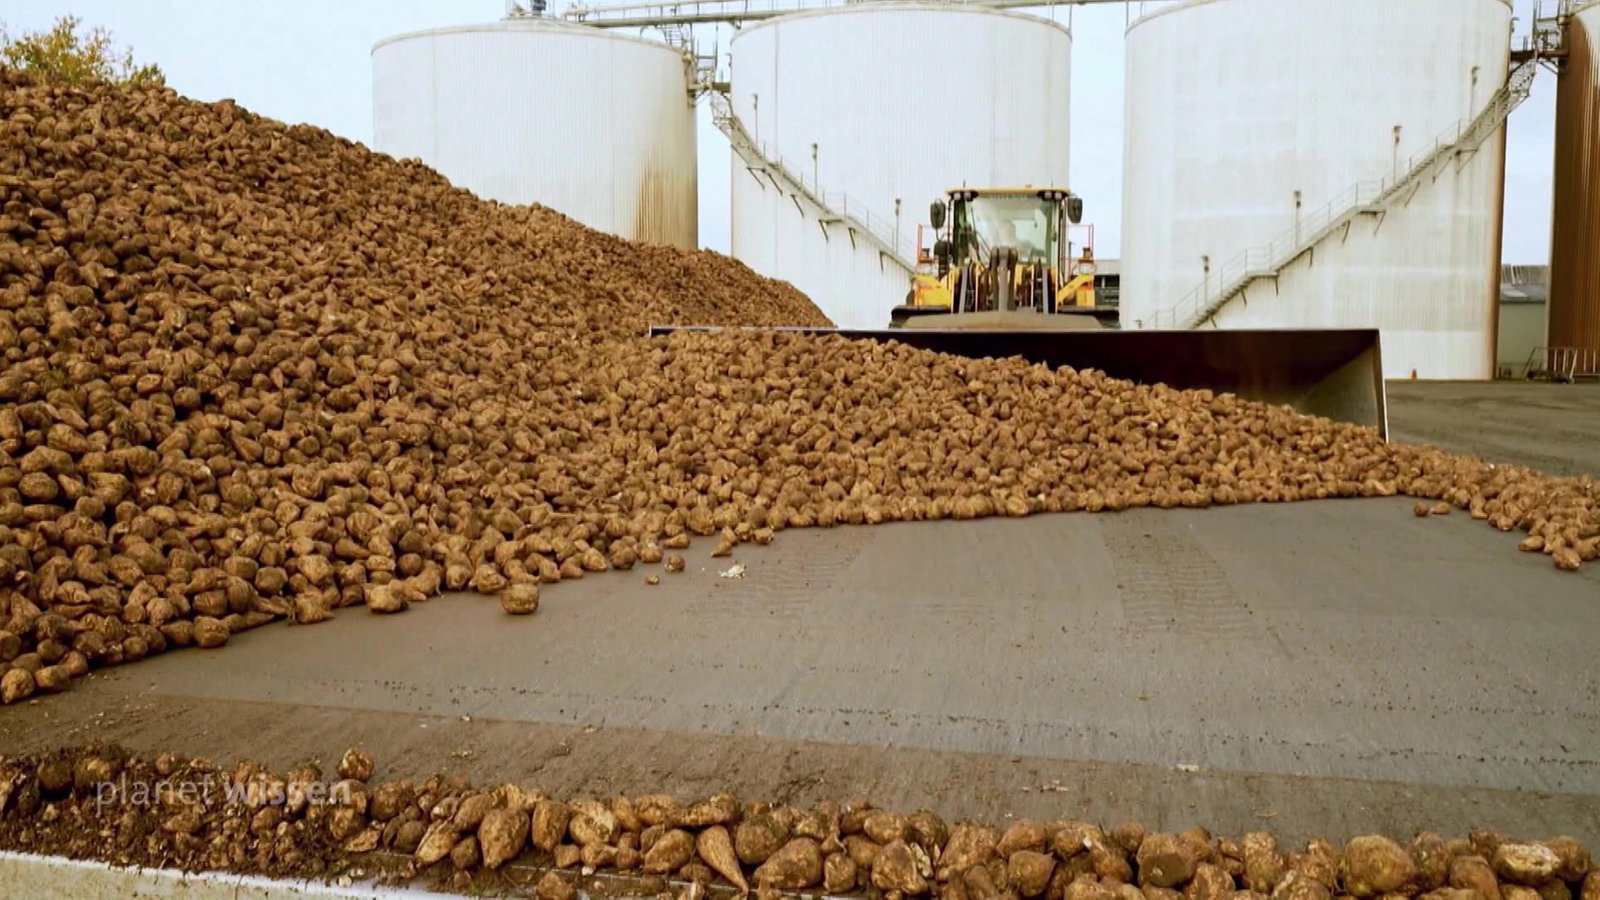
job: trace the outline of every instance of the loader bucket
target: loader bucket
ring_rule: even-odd
[[[1208,389],[1262,402],[1287,405],[1303,413],[1374,428],[1387,441],[1389,431],[1378,329],[1036,330],[1004,330],[917,328],[862,330],[799,327],[784,327],[752,330],[840,335],[851,339],[897,341],[910,346],[972,358],[1020,357],[1032,363],[1105,371],[1110,376],[1147,384],[1162,384],[1181,389]],[[651,336],[682,330],[720,330],[705,326],[651,326]]]

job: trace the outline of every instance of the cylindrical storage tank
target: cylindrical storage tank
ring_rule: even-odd
[[[783,181],[762,173],[763,163],[776,161],[825,200],[831,209],[871,224],[911,260],[918,224],[927,226],[929,205],[954,186],[1068,186],[1071,35],[1063,25],[1034,15],[936,3],[871,2],[787,15],[744,27],[731,42],[731,107],[761,159],[732,158],[731,254],[760,273],[795,284],[840,327],[883,328],[910,288],[909,271],[881,258],[879,251],[781,188]],[[1085,219],[1095,216],[1092,196]]]
[[[1208,308],[1241,272],[1269,270],[1203,327],[1379,327],[1386,376],[1453,379],[1493,377],[1505,129],[1419,179],[1404,178],[1436,145],[1450,144],[1507,81],[1511,0],[1351,0],[1285,3],[1275,0],[1188,0],[1137,19],[1127,32],[1121,313],[1122,328],[1188,327],[1187,310]],[[1404,185],[1382,215],[1360,214],[1318,241],[1319,230],[1381,193],[1384,183]],[[1312,251],[1296,256],[1286,251],[1310,244]]]
[[[399,35],[378,42],[372,51],[374,74],[374,149],[399,158],[416,157],[457,185],[484,198],[519,205],[538,202],[593,228],[628,239],[697,248],[697,166],[695,118],[682,54],[664,44],[581,25],[545,19],[518,19],[477,26],[449,27]]]
[[[1600,0],[1577,6],[1567,26],[1566,45],[1569,53],[1558,86],[1550,296],[1548,308],[1548,346],[1600,352],[1600,54]]]

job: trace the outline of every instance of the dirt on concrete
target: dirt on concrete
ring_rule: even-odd
[[[1492,897],[1497,883],[1536,885],[1553,897],[1590,897],[1600,881],[1584,843],[1566,834],[1537,839],[1481,829],[1447,839],[1431,830],[1398,838],[1369,834],[1336,843],[1313,837],[1302,855],[1267,823],[1236,839],[1204,829],[1156,828],[1129,817],[1106,825],[1083,821],[1067,796],[1077,787],[1052,778],[1040,814],[951,818],[925,806],[914,811],[861,796],[815,802],[744,801],[721,785],[670,792],[585,788],[575,797],[553,796],[527,778],[475,780],[458,775],[378,776],[372,756],[352,748],[335,763],[302,762],[291,767],[128,753],[126,748],[97,746],[0,759],[0,849],[106,860],[119,865],[333,880],[347,885],[356,876],[401,884],[429,883],[467,894],[571,899],[580,875],[589,897],[706,897],[706,890],[671,892],[667,879],[764,895],[824,887],[829,896],[963,896],[1007,893],[1071,899],[1089,888],[1126,896],[1131,885],[1189,887],[1188,895],[1227,896],[1247,884],[1285,896],[1302,877],[1320,882],[1320,897],[1384,879],[1391,899],[1431,896],[1461,866],[1480,869],[1472,885]],[[1178,782],[1175,791],[1204,793],[1203,788]],[[1038,775],[1016,759],[1016,773]]]
[[[94,704],[71,704],[28,719],[39,728],[24,736],[9,725],[3,738],[10,753],[86,740],[109,729],[128,748],[150,755],[175,746],[224,764],[243,756],[282,768],[310,759],[328,766],[348,742],[386,751],[379,774],[382,778],[422,778],[435,771],[458,774],[479,783],[528,782],[560,797],[662,792],[691,797],[729,790],[741,798],[806,806],[823,799],[869,798],[876,805],[905,811],[928,806],[951,820],[969,818],[1004,824],[1016,819],[1076,818],[1109,824],[1137,817],[1151,828],[1176,830],[1200,824],[1223,836],[1268,829],[1290,844],[1323,835],[1337,841],[1368,831],[1404,837],[1423,829],[1462,834],[1478,826],[1516,835],[1571,834],[1592,845],[1600,830],[1600,802],[1593,793],[1556,793],[1385,780],[1202,770],[1023,754],[972,753],[890,744],[856,744],[614,726],[554,724],[282,704],[123,695]]]

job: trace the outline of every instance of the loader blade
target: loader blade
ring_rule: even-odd
[[[1183,389],[1206,389],[1272,404],[1285,404],[1300,412],[1376,429],[1386,441],[1389,433],[1379,331],[1370,329],[1051,330],[1004,330],[913,328],[862,330],[799,327],[741,329],[750,330],[841,335],[852,339],[895,341],[914,347],[974,358],[1018,357],[1055,368],[1098,369],[1116,378]],[[682,330],[721,330],[713,326],[651,326],[651,336]]]

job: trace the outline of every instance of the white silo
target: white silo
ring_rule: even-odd
[[[1512,8],[1508,0],[1358,0],[1283,3],[1279,0],[1191,0],[1139,18],[1127,31],[1121,310],[1122,328],[1187,327],[1199,310],[1216,310],[1203,327],[1380,327],[1386,376],[1484,379],[1493,375],[1505,131],[1467,128],[1507,81]],[[1434,147],[1454,145],[1463,131],[1484,138],[1410,178]],[[1235,286],[1243,290],[1218,307]]]
[[[684,56],[664,44],[572,23],[534,18],[400,34],[374,46],[374,149],[398,158],[415,157],[459,186],[484,198],[512,204],[541,203],[593,228],[625,238],[692,249],[697,247],[697,162],[694,108],[690,102]]]
[[[731,44],[731,106],[754,149],[736,147],[732,159],[731,253],[760,273],[795,284],[840,327],[884,328],[909,289],[909,271],[882,251],[891,244],[901,259],[912,258],[917,225],[927,223],[929,205],[954,186],[1067,186],[1071,36],[1064,26],[1039,16],[937,3],[872,2],[792,14],[743,27]],[[828,208],[823,209],[793,189],[796,178]],[[867,224],[879,240],[851,231],[850,222]],[[1095,215],[1091,196],[1086,219]]]

